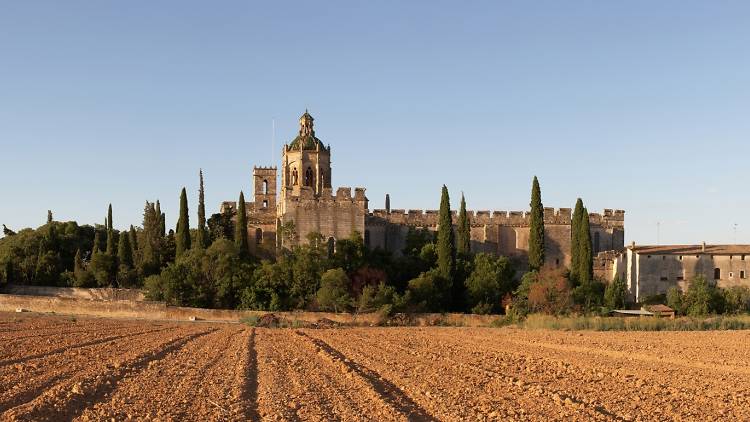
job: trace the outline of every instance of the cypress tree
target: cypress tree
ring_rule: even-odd
[[[118,254],[118,260],[120,265],[125,267],[129,269],[133,268],[133,252],[130,241],[129,235],[123,232],[119,237]]]
[[[470,224],[466,212],[466,202],[463,193],[462,193],[458,218],[457,239],[457,243],[456,248],[457,254],[466,254],[470,253]]]
[[[113,230],[112,213],[112,207],[111,202],[108,207],[107,222],[107,230]]]
[[[138,250],[138,243],[136,230],[133,225],[130,225],[129,234],[130,239],[129,240],[131,247],[131,248],[134,252]]]
[[[48,210],[47,217],[47,222],[48,224],[52,222],[53,220],[53,215],[51,210]]]
[[[571,222],[571,261],[569,278],[575,285],[579,284],[579,274],[581,262],[581,253],[580,234],[582,221],[581,221],[584,211],[583,203],[580,197],[576,202]]]
[[[155,212],[158,219],[159,225],[159,233],[161,237],[165,237],[166,235],[165,213],[162,213],[160,207],[160,203],[158,199],[157,200],[155,206]]]
[[[239,198],[237,209],[237,215],[235,227],[235,242],[239,250],[241,256],[245,257],[249,257],[249,250],[248,235],[247,222],[246,209],[244,197],[244,193],[241,191]]]
[[[390,213],[390,198],[389,194],[386,194],[385,199],[385,208],[387,213]]]
[[[74,259],[74,274],[76,279],[79,279],[79,275],[83,273],[85,270],[81,254],[80,247],[76,252]]]
[[[114,257],[117,254],[113,228],[112,221],[112,207],[110,203],[108,210],[106,230],[107,237],[106,242],[106,253]]]
[[[454,236],[452,224],[452,217],[450,207],[450,201],[447,187],[443,184],[441,195],[441,199],[439,213],[439,221],[437,241],[438,270],[442,277],[452,283],[455,270],[455,253]]]
[[[534,176],[532,185],[531,200],[529,244],[529,270],[540,270],[544,264],[545,256],[544,233],[544,214],[539,183],[537,177]]]
[[[196,242],[196,246],[199,248],[205,248],[210,245],[208,245],[208,234],[206,228],[205,208],[204,197],[204,186],[202,170],[200,170],[199,173],[200,179],[199,192],[198,215],[198,222]]]
[[[183,186],[180,197],[180,207],[176,233],[176,255],[180,256],[190,249],[191,238],[190,237],[189,226],[188,203],[185,189]]]
[[[593,251],[590,230],[589,214],[586,208],[584,206],[579,231],[579,252],[580,252],[578,276],[581,284],[587,284],[593,280]]]
[[[95,232],[92,249],[91,256],[95,255],[95,254],[100,252],[100,235],[99,230],[96,230]]]

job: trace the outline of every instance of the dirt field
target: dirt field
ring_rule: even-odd
[[[750,332],[616,333],[526,331],[510,329],[447,328],[370,328],[305,330],[252,328],[236,324],[166,323],[9,314],[0,314],[0,410],[3,420],[345,420],[627,420],[750,420]]]

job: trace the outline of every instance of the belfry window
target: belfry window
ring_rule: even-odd
[[[296,168],[294,168],[292,172],[292,185],[297,185],[298,183],[298,173]]]
[[[305,186],[309,186],[312,187],[313,185],[313,171],[311,167],[308,167],[305,173]]]
[[[266,180],[264,180],[262,190],[263,190],[263,194],[266,195],[268,194],[268,181]]]

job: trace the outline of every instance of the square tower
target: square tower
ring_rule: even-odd
[[[256,211],[262,211],[275,212],[276,207],[277,167],[259,167],[255,166],[253,170],[254,202]]]

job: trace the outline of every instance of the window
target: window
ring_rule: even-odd
[[[729,272],[729,278],[732,279],[733,277],[733,272]]]
[[[650,259],[651,257],[651,255],[648,255],[647,258]]]
[[[557,267],[559,267],[559,259],[558,257],[555,261],[556,268]]]
[[[328,256],[331,257],[332,257],[335,252],[335,240],[333,237],[329,237],[327,242]]]
[[[665,260],[666,258],[665,254],[663,257],[662,255],[662,260]]]
[[[262,186],[263,193],[264,195],[268,194],[268,181],[266,180],[264,180]]]
[[[740,273],[740,279],[744,279],[746,278],[746,274],[744,270],[741,270]]]
[[[296,168],[293,168],[292,175],[292,185],[297,185],[298,183],[298,173]]]
[[[261,228],[258,228],[257,227],[255,236],[256,244],[258,244],[258,245],[262,243],[263,236],[263,232]]]
[[[660,280],[663,281],[668,281],[667,271],[662,271],[661,274]]]
[[[721,279],[721,272],[720,268],[715,268],[714,271],[714,279],[717,280]]]
[[[308,167],[305,173],[305,186],[313,187],[313,171],[311,167]]]
[[[729,257],[730,262],[732,259],[733,261],[733,257],[731,254]]]
[[[268,200],[263,200],[263,208],[268,208]]]
[[[741,260],[745,261],[743,260],[745,260],[745,255],[741,255]]]
[[[683,258],[683,256],[679,256],[679,257],[680,262]]]

